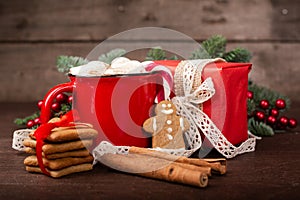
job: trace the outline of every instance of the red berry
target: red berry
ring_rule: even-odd
[[[290,118],[288,124],[289,127],[292,128],[296,128],[297,124],[297,120],[293,118]]]
[[[277,99],[275,103],[275,106],[279,109],[284,109],[286,106],[286,104],[284,100],[282,99]]]
[[[287,117],[283,116],[281,117],[280,117],[278,121],[279,121],[280,125],[284,126],[284,127],[288,125],[289,119]]]
[[[38,108],[41,110],[41,108],[43,104],[43,100],[39,100],[37,104]]]
[[[279,115],[279,111],[275,108],[272,108],[270,111],[270,115],[276,117]]]
[[[61,108],[60,104],[58,103],[54,103],[51,105],[51,109],[56,112],[59,112]]]
[[[263,109],[267,109],[269,107],[269,103],[268,100],[261,100],[260,103],[260,107]]]
[[[264,112],[259,111],[258,110],[255,114],[256,119],[261,121],[264,120],[265,116]]]
[[[34,124],[36,125],[40,125],[41,123],[41,121],[39,117],[34,119]]]
[[[269,116],[267,119],[267,123],[271,125],[274,125],[276,122],[276,118],[273,116]]]
[[[70,105],[73,101],[73,96],[72,95],[68,97],[68,102]]]
[[[29,120],[26,125],[28,129],[29,128],[30,129],[31,128],[35,125],[34,120]]]
[[[253,92],[251,91],[247,91],[247,98],[249,99],[253,99]]]
[[[55,99],[56,99],[56,102],[61,103],[65,102],[67,99],[67,95],[66,95],[62,93],[61,93],[57,95]]]

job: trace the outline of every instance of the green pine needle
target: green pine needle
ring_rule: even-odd
[[[108,64],[111,64],[112,60],[116,59],[115,58],[124,56],[126,54],[126,50],[122,49],[117,49],[119,48],[115,49],[114,49],[105,54],[100,55],[98,59],[100,61],[104,62]]]
[[[256,109],[256,105],[254,101],[255,100],[249,99],[247,99],[247,112],[248,116],[251,116],[254,112]]]
[[[33,120],[39,117],[40,116],[40,112],[38,112],[40,111],[36,112],[29,116],[22,118],[16,118],[14,121],[15,124],[21,126],[26,125],[29,120]]]
[[[224,54],[223,57],[227,62],[239,62],[243,63],[248,62],[250,61],[252,57],[251,53],[247,50],[243,48],[236,48]]]
[[[211,57],[206,50],[202,47],[200,47],[200,48],[192,52],[192,55],[188,58],[191,59],[210,59]]]
[[[178,60],[179,58],[175,55],[174,55],[170,57],[169,60]]]
[[[145,59],[146,61],[159,60],[163,60],[167,59],[166,54],[167,53],[163,50],[162,49],[161,47],[155,47],[151,48],[147,54],[146,58]]]
[[[168,58],[166,54],[166,50],[165,52],[161,47],[154,47],[149,50],[145,59],[146,61],[159,60],[178,60],[178,57],[176,55],[172,55],[172,56]]]
[[[252,57],[251,53],[247,50],[243,48],[236,48],[231,51],[227,52],[226,51],[226,45],[227,41],[226,40],[223,36],[219,35],[215,35],[208,39],[203,42],[201,47],[193,52],[190,58],[191,59],[204,59],[215,58],[219,58],[219,57],[224,59],[228,62],[248,62],[250,61]]]
[[[214,58],[223,57],[224,54],[226,49],[226,38],[220,35],[215,35],[202,42],[202,47],[201,47],[193,52],[192,53],[192,57],[191,55],[190,59],[205,59]]]
[[[254,119],[255,118],[250,118],[248,121],[248,128],[251,133],[257,136],[272,136],[274,135],[274,131],[273,131],[272,127],[271,127],[263,122],[259,122]]]
[[[80,57],[72,56],[66,56],[62,55],[57,57],[57,67],[58,71],[64,73],[68,73],[70,69],[70,68],[86,64],[88,63],[88,60],[84,58]]]
[[[226,48],[226,41],[225,37],[224,37],[220,35],[216,35],[206,40],[202,43],[203,47],[213,59],[214,58],[222,57],[225,52]]]

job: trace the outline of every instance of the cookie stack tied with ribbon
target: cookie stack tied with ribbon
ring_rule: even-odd
[[[43,127],[31,132],[28,138],[22,142],[25,147],[24,152],[33,154],[25,158],[24,163],[26,167],[26,170],[30,172],[43,173],[55,178],[78,172],[87,171],[92,169],[93,156],[89,152],[88,148],[92,146],[94,138],[97,137],[98,133],[90,124],[80,123],[73,123],[61,124],[62,119],[52,119]],[[37,133],[43,133],[44,138],[41,139],[41,134]],[[45,133],[49,131],[50,129],[50,133]]]

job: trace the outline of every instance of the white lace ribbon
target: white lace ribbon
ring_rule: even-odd
[[[29,134],[34,130],[30,129],[18,129],[20,130],[15,130],[13,134],[12,147],[14,149],[20,151],[24,151],[25,147],[23,144],[23,141],[27,138],[29,138]]]
[[[256,142],[255,138],[249,138],[238,147],[236,147],[230,143],[222,133],[205,113],[196,106],[208,100],[214,95],[215,91],[211,78],[207,78],[201,85],[192,92],[192,88],[194,81],[194,76],[197,68],[201,68],[200,71],[208,64],[212,62],[219,61],[217,60],[195,60],[197,61],[189,62],[191,61],[186,62],[186,66],[183,71],[182,77],[183,79],[182,84],[184,96],[175,96],[172,100],[175,105],[177,109],[178,114],[183,116],[187,118],[191,124],[190,129],[186,132],[189,144],[192,151],[194,151],[201,147],[201,139],[195,142],[194,138],[201,138],[199,131],[199,129],[210,142],[216,150],[218,150],[221,154],[227,158],[232,158],[239,154],[254,151]]]

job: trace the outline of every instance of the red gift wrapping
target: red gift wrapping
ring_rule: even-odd
[[[214,96],[208,101],[203,103],[203,110],[221,131],[228,141],[235,145],[242,143],[248,138],[247,113],[247,101],[248,79],[248,74],[251,68],[252,64],[248,63],[238,63],[218,62],[216,63],[208,64],[204,69],[202,73],[202,81],[209,77],[211,77],[213,81],[216,92]],[[174,76],[176,68],[180,61],[176,60],[165,60],[161,61],[155,61],[155,63],[168,67]]]

